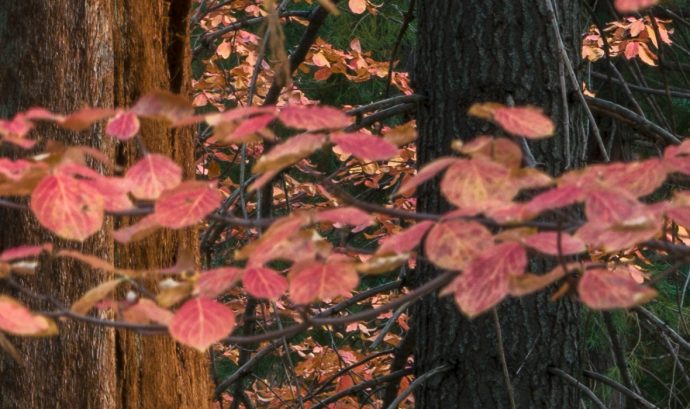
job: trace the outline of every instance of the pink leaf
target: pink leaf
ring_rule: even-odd
[[[156,199],[166,190],[172,189],[180,184],[182,180],[182,168],[166,156],[158,154],[147,154],[144,158],[139,161],[130,168],[125,175],[130,184],[132,194],[139,199],[152,200]]]
[[[165,119],[173,123],[179,122],[194,115],[194,107],[187,99],[181,96],[170,93],[166,91],[155,91],[142,96],[131,109],[132,112],[139,116]]]
[[[425,182],[433,178],[438,174],[457,161],[457,158],[449,157],[444,158],[440,158],[426,165],[421,169],[419,170],[417,174],[403,183],[398,192],[402,194],[412,191]]]
[[[42,225],[62,238],[80,241],[84,240],[99,230],[103,222],[104,208],[104,198],[98,190],[78,179],[59,173],[45,177],[35,188],[31,197],[30,207]]]
[[[241,141],[248,136],[256,133],[266,128],[276,117],[272,114],[266,114],[264,115],[258,115],[242,121],[238,127],[233,130],[232,134],[228,138],[224,138],[225,142]]]
[[[120,140],[128,140],[134,137],[139,131],[140,125],[139,120],[136,114],[130,111],[119,111],[115,117],[111,118],[108,122],[106,129],[107,134]]]
[[[618,266],[611,270],[602,268],[586,270],[579,282],[578,291],[580,297],[584,304],[593,309],[629,308],[647,302],[656,296],[657,292],[653,289],[637,283],[631,274],[629,268],[622,266]]]
[[[256,173],[261,173],[269,171],[279,171],[307,157],[322,147],[326,141],[326,137],[321,134],[313,134],[305,133],[291,137],[286,141],[276,146],[271,150],[260,157],[252,169]]]
[[[417,247],[426,233],[434,224],[432,221],[422,221],[400,232],[382,239],[381,238],[379,248],[375,253],[379,255],[391,253],[398,254],[410,252],[416,247]]]
[[[615,0],[614,4],[617,10],[622,13],[632,13],[637,12],[642,9],[651,7],[657,4],[659,0]]]
[[[491,234],[485,227],[474,221],[448,220],[436,224],[429,232],[425,240],[425,256],[434,264],[445,269],[458,271],[462,270],[480,253],[493,246],[493,239]]]
[[[526,237],[522,241],[522,243],[542,253],[555,256],[562,255],[572,255],[581,253],[586,250],[585,245],[580,239],[571,235],[564,233],[560,234],[560,240],[558,232],[543,232]],[[560,248],[559,245],[559,239],[560,241]]]
[[[473,260],[468,267],[447,289],[455,294],[455,299],[460,308],[468,317],[473,318],[497,305],[509,293],[511,276],[523,275],[527,262],[526,252],[520,244],[514,243],[504,243],[488,249]]]
[[[334,224],[338,224],[356,226],[367,226],[373,224],[373,219],[371,215],[359,209],[352,207],[341,207],[343,208],[338,208],[321,211],[315,214],[314,219],[318,222],[329,222]]]
[[[84,108],[65,117],[60,119],[58,122],[62,127],[76,131],[81,131],[86,129],[94,123],[105,119],[115,115],[115,111],[111,109],[89,108]]]
[[[288,282],[286,278],[275,271],[271,269],[262,267],[250,267],[245,272],[243,278],[243,284],[246,290],[253,296],[259,298],[276,299],[282,295],[288,288]]]
[[[155,215],[152,214],[145,217],[136,223],[119,229],[113,232],[113,238],[120,243],[127,243],[143,239],[154,233],[161,228],[161,225],[159,224]]]
[[[0,330],[8,332],[12,334],[23,336],[43,336],[57,334],[57,328],[53,321],[48,318],[39,315],[35,315],[29,310],[14,299],[4,296],[0,296]]]
[[[462,209],[472,210],[479,212],[503,206],[510,203],[512,199],[521,188],[510,180],[510,170],[504,166],[479,156],[470,160],[460,159],[447,170],[441,182],[441,190],[449,202]]]
[[[351,11],[356,14],[361,14],[365,12],[366,10],[366,0],[349,0],[348,5]]]
[[[48,252],[52,252],[52,244],[48,243],[43,244],[35,246],[20,246],[7,249],[0,253],[0,261],[7,262],[25,258],[29,258],[38,256],[44,251]]]
[[[362,160],[370,161],[385,160],[394,157],[398,152],[397,146],[387,140],[361,132],[351,133],[338,132],[331,135],[329,139],[334,143],[344,152],[352,155]]]
[[[289,106],[282,109],[279,114],[279,118],[286,126],[298,129],[304,129],[310,131],[325,129],[332,129],[343,128],[350,124],[350,120],[344,113],[337,109],[325,106]]]
[[[197,284],[200,296],[208,298],[213,298],[217,297],[236,284],[242,276],[243,271],[241,269],[233,267],[222,267],[200,272]]]
[[[220,206],[222,199],[219,191],[205,182],[189,181],[179,185],[174,189],[165,191],[160,197],[155,205],[154,212],[157,222],[162,226],[177,229],[193,225],[201,221],[206,216],[211,213]]]
[[[200,351],[204,351],[211,345],[219,341],[223,338],[229,335],[235,324],[235,316],[232,310],[225,306],[213,300],[201,298],[195,298],[186,302],[175,314],[170,321],[169,330],[172,337],[179,342],[186,345],[194,348]]]
[[[326,263],[318,262],[314,262],[293,266],[289,275],[290,283],[290,297],[292,301],[298,304],[306,304],[316,300],[330,299],[339,296],[349,296],[351,291],[356,287],[359,281],[359,277],[352,264],[344,262],[327,261]]]

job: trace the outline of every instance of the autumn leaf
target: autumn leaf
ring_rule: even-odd
[[[206,182],[196,181],[188,181],[179,185],[174,189],[163,192],[157,201],[154,208],[155,221],[162,226],[175,229],[191,226],[197,223],[220,206],[222,199],[219,191]]]
[[[140,199],[151,200],[155,200],[166,190],[173,189],[181,183],[182,179],[182,168],[166,156],[154,153],[146,155],[126,172],[125,177],[131,187],[131,193],[136,197]]]
[[[564,256],[582,253],[586,250],[585,243],[578,238],[567,233],[549,232],[541,232],[530,236],[520,240],[523,244],[542,253],[555,256],[562,255]]]
[[[114,279],[102,283],[86,292],[80,299],[73,303],[71,307],[72,312],[82,315],[87,313],[92,308],[116,289],[122,281],[121,279]]]
[[[320,262],[312,262],[293,266],[288,277],[290,282],[289,286],[290,296],[291,300],[298,304],[306,304],[316,300],[330,299],[339,296],[349,296],[351,291],[355,289],[359,281],[358,275],[352,263],[339,261],[328,260],[324,263]]]
[[[134,224],[118,229],[113,232],[113,238],[120,243],[127,243],[144,239],[145,238],[154,233],[162,227],[158,222],[155,214],[151,214],[143,218]]]
[[[200,296],[207,298],[214,298],[219,296],[239,282],[243,273],[242,269],[234,267],[221,267],[200,272],[199,278],[197,281],[197,288]]]
[[[354,207],[339,207],[341,208],[330,209],[318,212],[314,216],[314,220],[317,222],[327,222],[335,224],[358,226],[370,226],[373,222],[373,217],[368,213]]]
[[[637,12],[642,9],[651,7],[657,4],[659,0],[615,0],[614,3],[615,7],[619,12],[624,13],[632,13]]]
[[[365,12],[366,10],[366,0],[349,0],[348,5],[351,11],[356,14],[361,14]]]
[[[426,233],[434,224],[432,221],[423,221],[407,228],[400,232],[384,238],[380,240],[380,245],[376,253],[379,255],[408,253],[417,247]]]
[[[76,131],[81,131],[86,129],[94,123],[110,117],[116,114],[116,111],[111,109],[89,108],[84,108],[58,120],[58,123],[65,128]]]
[[[245,288],[252,296],[259,298],[276,299],[282,295],[288,289],[288,282],[286,278],[275,271],[271,269],[262,267],[249,267],[244,273],[242,281]]]
[[[447,220],[435,224],[428,234],[425,240],[425,256],[434,264],[444,269],[457,271],[464,270],[469,263],[480,253],[493,246],[493,239],[491,233],[482,225],[474,221],[452,220]]]
[[[235,324],[235,316],[232,310],[222,304],[210,299],[200,298],[195,298],[186,302],[174,315],[170,321],[169,326],[169,330],[172,337],[179,342],[203,352],[210,346],[225,337],[229,335]]]
[[[51,252],[53,247],[51,243],[45,243],[41,245],[31,246],[27,245],[14,247],[5,250],[0,253],[0,261],[4,262],[8,262],[21,259],[35,257],[39,255],[44,252]]]
[[[401,194],[409,193],[415,189],[420,185],[431,179],[454,163],[458,161],[458,158],[448,157],[440,158],[426,165],[418,171],[416,175],[404,182],[400,188],[398,193]]]
[[[135,114],[144,117],[165,119],[174,124],[194,115],[194,108],[186,98],[166,91],[153,91],[141,97],[130,110]]]
[[[106,133],[111,136],[123,141],[131,139],[139,132],[140,124],[139,120],[136,114],[130,111],[119,110],[116,116],[108,121],[106,128]]]
[[[398,152],[397,146],[387,140],[361,132],[351,133],[340,132],[331,134],[330,141],[334,143],[344,152],[350,154],[362,160],[371,161],[385,160],[394,157]]]
[[[304,133],[292,137],[286,141],[276,146],[266,154],[262,155],[253,167],[253,172],[260,173],[270,171],[279,171],[307,157],[322,147],[326,141],[325,135],[319,134]]]
[[[33,313],[17,301],[7,296],[0,296],[0,331],[4,331],[15,335],[26,336],[47,336],[56,334],[58,330],[54,322],[48,318]]]
[[[633,277],[627,266],[618,266],[612,269],[598,268],[586,270],[578,284],[578,293],[584,304],[593,309],[601,309],[628,308],[648,302],[656,296],[657,292],[653,289],[638,283]]]
[[[520,244],[514,243],[503,243],[490,248],[475,258],[460,276],[453,281],[443,292],[448,293],[453,293],[458,306],[468,317],[473,318],[495,306],[509,294],[511,276],[518,276],[523,274],[527,263],[526,252]]]
[[[123,316],[126,321],[131,323],[146,324],[152,322],[168,326],[174,315],[171,311],[170,311],[157,305],[154,301],[140,297],[135,304],[123,310]]]
[[[90,185],[68,175],[59,173],[45,177],[35,188],[31,197],[30,207],[42,225],[62,238],[73,240],[82,241],[98,231],[103,223],[104,207],[104,200],[100,192]]]
[[[468,114],[491,120],[509,133],[531,139],[538,139],[552,136],[555,130],[555,124],[537,108],[529,106],[517,107],[509,107],[494,103],[485,103],[481,104],[474,104],[470,109]]]
[[[350,119],[342,112],[338,109],[326,106],[289,106],[282,109],[279,113],[278,118],[288,127],[310,131],[314,131],[328,129],[334,129],[343,128],[350,124]]]
[[[441,182],[441,190],[450,203],[462,209],[472,210],[479,212],[504,205],[510,203],[512,198],[518,193],[520,187],[509,181],[510,175],[509,169],[504,166],[480,157],[475,157],[469,160],[461,158],[448,168]]]

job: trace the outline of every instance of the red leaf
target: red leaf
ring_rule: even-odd
[[[237,252],[234,257],[238,260],[249,259],[248,265],[253,266],[257,265],[260,266],[276,257],[283,255],[282,247],[282,243],[291,241],[294,237],[308,221],[306,214],[302,213],[296,213],[280,219],[273,223],[270,227],[259,239],[252,242]],[[299,257],[299,254],[294,255]]]
[[[341,207],[343,208],[338,208],[321,211],[315,214],[314,219],[317,222],[328,222],[334,224],[338,224],[356,226],[370,226],[373,222],[373,217],[369,214],[359,209],[352,207]]]
[[[170,93],[166,91],[155,91],[142,96],[131,109],[132,112],[139,116],[166,119],[173,123],[181,121],[194,115],[194,107],[187,99],[181,96]]]
[[[18,114],[11,120],[0,120],[0,136],[12,136],[16,138],[22,139],[32,130],[34,126],[33,122],[29,121],[24,114]]]
[[[475,258],[468,267],[444,292],[450,291],[454,293],[456,301],[460,308],[468,317],[473,318],[497,305],[509,292],[509,285],[511,276],[518,276],[523,274],[527,263],[526,252],[520,244],[514,243],[504,243],[492,247]]]
[[[410,252],[416,247],[417,247],[426,233],[434,224],[432,221],[422,221],[398,233],[384,238],[380,240],[380,245],[376,253],[379,255],[391,253],[397,254]]]
[[[61,237],[67,239],[82,241],[99,230],[103,222],[104,204],[104,198],[97,189],[82,181],[61,173],[57,173],[46,177],[37,185],[32,194],[30,206],[40,223],[45,227]]]
[[[653,289],[640,284],[636,282],[628,268],[623,266],[619,266],[611,270],[602,268],[586,270],[579,282],[578,291],[580,297],[584,304],[593,309],[629,308],[647,302],[656,296],[656,291]]]
[[[276,299],[282,295],[288,289],[288,282],[286,278],[271,269],[262,267],[250,267],[245,271],[242,282],[245,288],[252,296],[259,298]]]
[[[304,129],[310,131],[325,129],[332,129],[343,128],[350,124],[350,120],[344,113],[337,109],[325,106],[289,106],[282,109],[279,113],[279,118],[286,126],[299,129]]]
[[[186,302],[175,314],[170,321],[169,330],[172,337],[179,342],[186,345],[194,348],[200,351],[205,351],[208,347],[229,335],[235,324],[235,316],[232,310],[225,306],[213,300],[201,298],[195,298]]]
[[[200,296],[208,298],[213,298],[217,297],[236,284],[242,276],[243,270],[233,267],[222,267],[200,272],[197,284]]]
[[[479,212],[503,206],[510,203],[512,198],[517,194],[520,188],[513,183],[509,183],[510,172],[508,168],[480,157],[475,157],[470,160],[460,159],[447,170],[441,182],[441,190],[449,202],[462,209],[472,210]]]
[[[292,301],[298,304],[306,304],[316,300],[330,299],[339,296],[349,296],[352,290],[355,289],[359,281],[358,275],[351,263],[328,261],[325,263],[315,262],[292,266],[289,278],[290,297]]]
[[[131,188],[131,193],[136,197],[140,199],[151,200],[155,200],[166,190],[172,189],[180,184],[182,180],[182,169],[176,163],[166,156],[158,154],[147,154],[127,171],[125,178],[129,181]]]
[[[162,226],[177,229],[193,225],[201,221],[206,216],[220,206],[222,199],[219,191],[205,182],[188,181],[179,185],[175,188],[164,192],[155,204],[154,213],[157,222]]]
[[[400,188],[398,193],[403,194],[412,191],[425,182],[433,178],[438,174],[457,161],[457,158],[449,157],[444,158],[440,158],[428,164],[418,171],[416,175],[404,182]]]
[[[278,171],[297,162],[302,159],[307,157],[322,147],[326,141],[326,137],[321,134],[314,134],[304,133],[292,137],[285,142],[276,146],[266,154],[262,155],[253,167],[254,173],[261,173],[269,171]]]
[[[128,140],[134,137],[139,131],[140,125],[139,120],[136,114],[130,111],[124,111],[120,110],[115,117],[111,118],[108,122],[106,129],[107,134],[120,140]]]
[[[644,205],[637,200],[631,195],[624,191],[611,188],[597,188],[590,189],[585,199],[585,210],[588,221],[603,224],[618,224],[628,226],[642,225],[650,221],[654,216],[652,212],[647,211]]]
[[[45,336],[57,333],[57,328],[54,322],[48,318],[39,315],[35,315],[29,310],[14,299],[4,296],[0,296],[0,330],[16,335],[25,336]]]
[[[469,263],[480,253],[493,246],[493,239],[491,233],[482,225],[472,221],[448,220],[437,223],[429,232],[425,240],[425,256],[436,265],[445,269],[457,271],[464,270]]]
[[[555,256],[562,255],[564,256],[578,254],[583,252],[586,250],[585,245],[579,238],[565,233],[560,234],[560,240],[558,232],[542,232],[527,237],[522,240],[523,244],[536,250],[542,253]],[[560,253],[559,250],[559,239],[560,241]]]
[[[34,246],[20,246],[7,249],[0,253],[0,261],[7,262],[25,258],[29,258],[38,256],[44,251],[48,252],[52,251],[52,243],[43,243],[45,244]]]
[[[337,145],[343,152],[350,154],[362,160],[370,161],[385,160],[394,157],[398,152],[397,146],[387,140],[361,132],[353,133],[338,132],[340,133],[335,133],[330,136],[331,141]]]

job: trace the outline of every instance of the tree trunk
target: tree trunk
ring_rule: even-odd
[[[189,83],[188,16],[192,0],[50,0],[0,0],[0,116],[5,117],[39,104],[57,112],[70,112],[85,105],[103,107],[126,106],[151,89],[164,89],[187,94]],[[47,339],[13,339],[26,361],[26,366],[20,368],[4,354],[0,355],[0,408],[210,408],[211,388],[207,357],[178,346],[167,337],[149,337],[71,322],[60,324],[60,336]],[[5,211],[1,214],[3,229],[0,242],[3,247],[52,241],[61,248],[69,247],[110,260],[123,267],[156,267],[170,264],[180,242],[192,250],[197,239],[192,231],[161,234],[151,240],[126,247],[115,246],[111,236],[112,226],[126,222],[108,220],[103,231],[82,244],[59,241],[47,233],[28,212]],[[31,284],[35,290],[54,295],[66,304],[74,301],[89,288],[105,279],[102,274],[73,262],[58,260],[45,263]],[[191,131],[169,131],[160,124],[144,121],[141,133],[148,150],[170,155],[186,169],[187,177],[193,177],[193,144]],[[105,135],[102,123],[83,133],[69,132],[46,126],[39,127],[33,136],[59,140],[65,143],[95,146],[122,165],[131,165],[138,157],[132,146],[115,143]]]
[[[561,74],[558,47],[542,0],[437,0],[432,2],[420,2],[417,10],[418,24],[416,66],[416,89],[427,98],[418,107],[418,152],[420,165],[451,152],[450,141],[457,138],[466,140],[480,134],[496,133],[496,129],[485,121],[468,117],[466,113],[472,103],[487,101],[519,105],[530,104],[542,107],[558,126],[557,136],[530,146],[539,166],[554,174],[562,173],[566,166],[577,167],[583,162],[586,149],[585,123],[566,73]],[[497,334],[491,312],[471,321],[463,317],[452,300],[432,295],[421,301],[413,311],[414,324],[418,326],[415,359],[417,376],[443,364],[450,364],[453,369],[431,378],[415,391],[417,408],[511,408],[497,344]],[[543,292],[538,295],[505,301],[497,308],[502,332],[504,350],[517,408],[578,408],[579,392],[562,380],[549,375],[548,366],[554,366],[577,376],[580,369],[578,307],[567,298],[555,303],[549,301],[549,294]],[[579,45],[579,0],[558,0],[557,7],[561,34],[572,59],[576,65]],[[418,192],[419,211],[440,213],[448,209],[439,192],[438,183],[428,183]],[[432,265],[421,262],[416,271],[420,280],[426,280],[439,273]],[[565,125],[561,75],[566,79],[570,122]],[[543,261],[532,259],[529,268],[537,271],[545,269]],[[564,138],[566,125],[570,132],[569,143]]]

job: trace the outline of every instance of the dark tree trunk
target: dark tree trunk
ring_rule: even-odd
[[[192,0],[0,0],[0,118],[37,105],[59,112],[70,112],[87,105],[101,107],[125,106],[152,89],[165,89],[186,94],[189,86],[188,16]],[[206,356],[177,345],[167,337],[148,337],[66,321],[60,325],[60,336],[47,339],[13,339],[26,361],[26,367],[17,366],[4,353],[0,354],[0,408],[86,408],[101,409],[210,408],[211,386]],[[61,248],[72,248],[108,259],[123,267],[154,267],[171,264],[179,243],[187,243],[187,248],[194,248],[195,234],[191,231],[161,234],[153,240],[123,248],[115,246],[111,235],[113,221],[107,221],[103,231],[82,244],[55,240],[28,212],[8,211],[0,212],[1,227],[0,248],[51,241]],[[79,263],[57,260],[43,266],[31,284],[36,291],[53,295],[65,303],[71,303],[91,287],[107,278]],[[193,175],[193,140],[189,131],[169,131],[161,125],[146,121],[141,132],[149,151],[169,154],[186,169],[188,178]],[[95,125],[89,132],[77,133],[41,126],[34,135],[40,139],[56,139],[70,145],[81,144],[97,147],[121,165],[128,166],[137,158],[133,150],[123,148],[104,135],[104,125]],[[49,306],[26,301],[36,309]]]
[[[568,80],[569,123],[565,124],[558,47],[542,0],[438,0],[418,2],[418,36],[416,60],[416,88],[426,99],[418,108],[418,152],[420,165],[450,153],[450,141],[459,138],[466,140],[482,133],[495,133],[496,129],[484,121],[468,117],[466,113],[471,103],[487,101],[518,105],[531,104],[543,108],[559,127],[554,138],[530,146],[539,165],[553,174],[561,173],[569,162],[573,168],[583,163],[586,148],[585,123]],[[418,331],[415,355],[416,373],[420,375],[443,364],[451,364],[453,369],[430,379],[414,392],[417,408],[483,408],[511,408],[497,345],[497,334],[491,312],[471,321],[463,317],[450,297],[440,299],[433,295],[421,301],[412,313]],[[579,393],[560,379],[549,375],[547,368],[552,365],[577,376],[580,368],[578,309],[568,298],[555,303],[549,301],[549,294],[542,294],[503,302],[498,309],[505,353],[517,408],[578,408]],[[557,7],[561,34],[571,57],[576,64],[581,30],[579,0],[558,0]],[[419,192],[418,207],[420,211],[438,213],[447,210],[436,183],[428,183]],[[416,273],[422,281],[439,273],[433,266],[421,262]],[[530,267],[533,272],[546,268],[541,260],[531,260]],[[570,132],[569,144],[564,139],[566,125]]]

